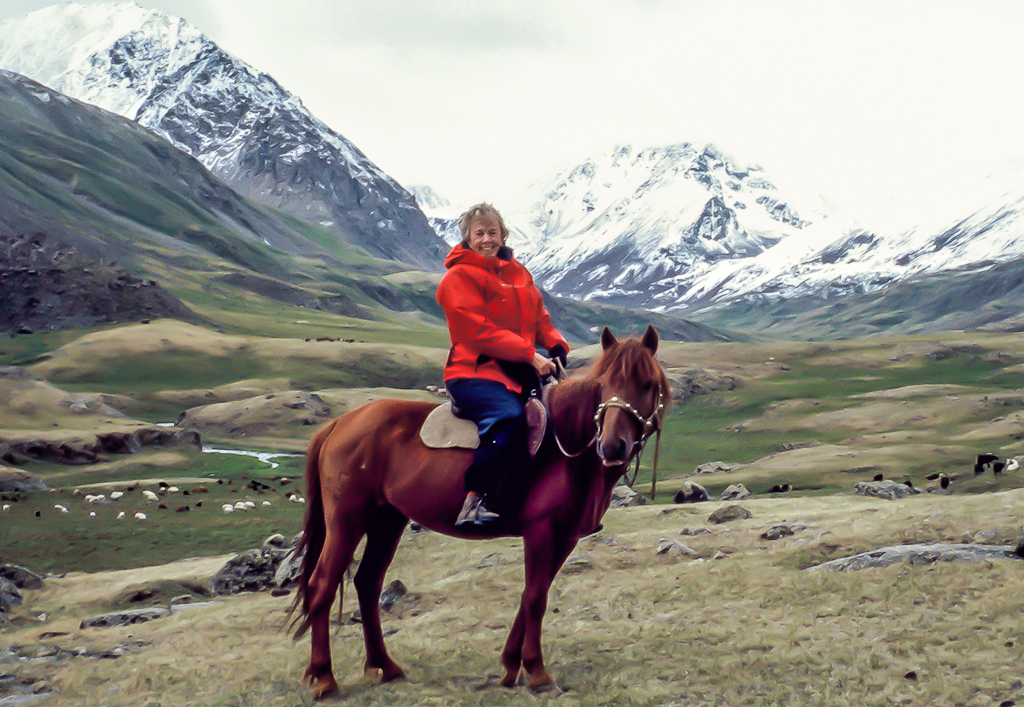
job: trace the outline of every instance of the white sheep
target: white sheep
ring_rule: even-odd
[[[247,507],[243,501],[239,501],[234,504],[234,508],[237,510],[246,511]]]
[[[116,500],[120,499],[124,494],[122,491],[113,491],[110,495],[111,499]]]
[[[244,502],[245,507],[248,509],[254,509],[256,506],[254,502],[248,500]]]
[[[139,511],[134,514],[134,518],[139,521],[144,520],[148,517],[145,513]]]
[[[95,511],[93,511],[89,513],[90,518],[91,517],[96,517],[96,515]]]
[[[94,505],[98,505],[103,504],[106,498],[104,494],[97,494],[95,495],[89,494],[85,496],[85,501],[90,504]]]
[[[124,513],[126,512],[122,511],[118,514],[117,519],[119,520],[124,518],[126,514]]]
[[[168,493],[177,493],[180,489],[176,486],[171,486],[166,489]]]
[[[261,505],[265,507],[268,507],[272,505],[270,501],[264,500]]]
[[[232,513],[235,511],[234,506],[231,504],[227,503],[222,505],[222,510],[225,514]]]
[[[5,504],[2,506],[2,510],[5,512],[9,511],[9,510],[11,507],[11,505],[9,504]]]
[[[150,490],[146,489],[147,490],[143,490],[143,496],[150,502],[159,500],[157,494]]]
[[[65,514],[69,513],[68,509],[62,505],[60,504],[56,504],[55,503],[54,508],[59,511],[63,514]]]

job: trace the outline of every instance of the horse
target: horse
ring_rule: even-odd
[[[342,579],[364,534],[367,540],[353,580],[361,613],[366,656],[364,671],[386,682],[406,677],[402,668],[390,657],[383,641],[378,604],[385,575],[409,520],[446,535],[469,539],[521,535],[524,547],[525,585],[519,606],[500,657],[505,673],[500,685],[517,686],[522,672],[534,692],[558,691],[557,683],[545,668],[541,646],[542,622],[552,581],[580,538],[598,531],[619,479],[653,433],[659,432],[670,401],[669,383],[656,357],[658,334],[650,324],[642,336],[619,341],[606,326],[601,335],[602,353],[589,370],[577,372],[551,388],[548,397],[549,421],[547,435],[531,464],[500,490],[494,503],[504,522],[497,530],[455,524],[465,495],[464,474],[473,457],[472,449],[429,449],[419,438],[419,430],[435,403],[394,399],[376,400],[331,421],[316,433],[309,444],[306,463],[307,505],[303,534],[295,553],[305,552],[292,608],[295,641],[311,631],[311,654],[302,677],[317,700],[339,690],[332,668],[328,616],[336,593],[343,596]]]

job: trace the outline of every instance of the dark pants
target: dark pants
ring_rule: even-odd
[[[486,495],[495,493],[499,485],[508,472],[520,468],[526,462],[526,423],[523,401],[519,395],[510,391],[502,384],[492,380],[464,378],[447,381],[446,386],[456,415],[477,423],[480,442],[472,463],[466,473],[465,482],[466,490]]]

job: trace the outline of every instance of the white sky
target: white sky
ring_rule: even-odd
[[[927,0],[911,1],[542,0],[139,0],[139,4],[183,16],[226,50],[272,77],[403,185],[428,184],[458,205],[486,199],[499,205],[533,183],[545,184],[560,170],[622,143],[638,148],[686,142],[712,142],[739,161],[760,164],[779,186],[823,195],[831,205],[869,222],[895,199],[919,210],[931,207],[915,200],[922,185],[963,171],[986,176],[1024,153],[1024,2]],[[43,0],[2,0],[0,20],[51,4]]]

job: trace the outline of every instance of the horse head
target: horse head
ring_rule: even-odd
[[[660,429],[670,398],[669,383],[655,356],[659,341],[657,331],[649,324],[642,337],[619,341],[606,326],[602,332],[601,341],[603,353],[595,364],[592,374],[600,386],[600,402],[593,417],[596,424],[596,451],[605,467],[624,466],[633,459],[650,436]]]

